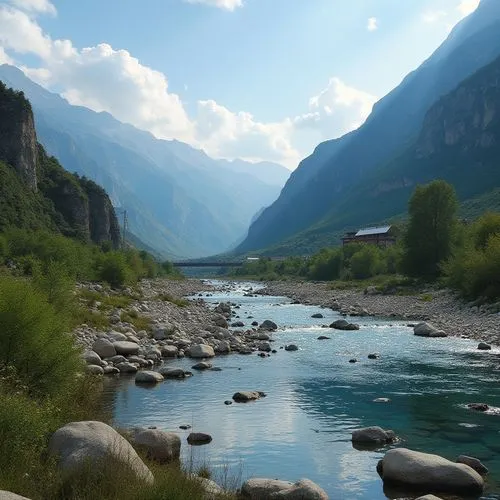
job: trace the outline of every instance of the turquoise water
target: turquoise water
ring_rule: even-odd
[[[374,451],[355,450],[350,441],[351,430],[359,427],[377,425],[394,430],[402,441],[396,445],[439,454],[453,460],[460,454],[468,454],[480,458],[490,470],[486,498],[500,498],[500,484],[494,481],[500,477],[500,417],[473,412],[464,406],[470,402],[486,402],[493,406],[500,406],[499,351],[481,352],[476,350],[477,342],[457,338],[429,339],[416,337],[404,323],[368,318],[352,318],[361,325],[360,331],[344,332],[320,328],[339,317],[336,312],[311,306],[293,305],[284,297],[243,297],[241,287],[228,293],[218,294],[206,299],[214,302],[230,300],[242,305],[238,312],[246,325],[253,321],[244,319],[250,314],[258,321],[271,319],[284,329],[274,334],[276,353],[269,358],[235,355],[217,357],[213,363],[223,371],[196,373],[192,378],[181,381],[167,381],[151,389],[135,386],[133,376],[108,381],[109,404],[113,406],[115,424],[122,426],[153,426],[177,432],[185,438],[190,431],[179,431],[179,425],[188,424],[196,431],[210,433],[214,440],[208,445],[193,448],[183,441],[183,462],[195,465],[206,463],[215,470],[215,480],[228,473],[232,478],[243,479],[251,476],[270,477],[292,480],[307,477],[321,485],[333,499],[372,500],[398,497],[400,492],[385,492],[375,467],[387,448]],[[267,397],[249,404],[223,405],[237,390],[257,390],[266,392]],[[194,364],[191,359],[169,361],[168,365],[188,368]],[[278,348],[288,343],[296,343],[301,349],[291,353]],[[368,360],[367,354],[380,352],[380,360]],[[374,398],[390,398],[390,403],[374,403]],[[321,312],[325,319],[312,319],[311,314]],[[319,335],[331,336],[331,340],[316,340]],[[349,364],[350,358],[357,358],[359,363]]]

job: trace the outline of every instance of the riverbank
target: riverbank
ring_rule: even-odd
[[[414,295],[381,295],[370,289],[368,294],[364,290],[356,289],[348,289],[344,290],[332,289],[327,283],[282,281],[284,282],[266,282],[266,287],[257,293],[267,295],[286,296],[295,301],[306,304],[317,305],[338,310],[346,314],[360,312],[364,315],[405,320],[413,322],[418,321],[428,321],[452,336],[462,336],[500,345],[500,314],[496,311],[496,306],[478,306],[466,303],[449,290],[432,290],[427,293],[422,293]]]

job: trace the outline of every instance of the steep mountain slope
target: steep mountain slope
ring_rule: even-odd
[[[462,80],[493,60],[500,54],[500,2],[493,0],[482,0],[477,11],[460,23],[440,48],[414,72],[407,76],[399,86],[375,105],[372,113],[364,125],[357,130],[340,139],[321,144],[310,157],[305,159],[290,178],[277,201],[263,212],[250,228],[248,237],[238,249],[242,252],[275,245],[296,235],[316,224],[329,213],[342,218],[344,211],[350,212],[357,207],[345,205],[343,201],[372,172],[400,154],[415,140],[427,110],[441,96],[449,92]]]
[[[500,192],[497,188],[500,184],[500,57],[464,81],[453,91],[439,99],[427,112],[418,138],[406,151],[383,167],[371,172],[354,190],[347,193],[337,202],[335,209],[316,225],[275,247],[273,251],[281,254],[293,252],[302,253],[315,242],[314,248],[327,244],[333,234],[338,235],[339,228],[354,227],[376,223],[390,218],[405,211],[409,197],[417,184],[440,178],[453,184],[463,205],[463,213],[477,216],[479,209],[498,206],[500,202]]]
[[[107,113],[96,113],[85,108],[69,105],[64,99],[47,91],[30,80],[18,69],[4,64],[0,69],[0,79],[14,87],[23,90],[31,100],[35,114],[36,127],[40,140],[49,152],[57,156],[69,170],[82,174],[102,184],[110,194],[115,204],[127,210],[131,231],[146,244],[165,256],[174,257],[194,257],[220,252],[244,236],[252,217],[257,211],[274,202],[289,171],[280,165],[268,165],[270,180],[261,174],[262,167],[257,164],[254,173],[252,164],[241,162],[246,168],[233,168],[232,162],[213,160],[204,153],[180,142],[159,140],[148,133],[119,122]]]
[[[91,241],[96,243],[111,242],[115,247],[119,245],[120,235],[117,219],[109,197],[102,188],[90,180],[76,176],[64,170],[55,158],[48,157],[43,148],[37,142],[33,116],[30,104],[21,93],[9,89],[0,83],[0,231],[10,227],[33,229],[47,229],[60,232],[68,236],[76,237],[83,241]]]

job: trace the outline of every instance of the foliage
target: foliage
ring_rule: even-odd
[[[132,276],[133,270],[128,266],[126,257],[122,252],[114,251],[102,255],[97,264],[97,275],[99,279],[108,283],[114,287],[121,287],[133,280]]]
[[[350,261],[350,265],[352,276],[356,279],[365,279],[386,272],[381,250],[377,246],[371,245],[367,245],[353,255]]]
[[[421,185],[417,187],[409,202],[409,214],[410,218],[405,236],[405,252],[403,260],[403,268],[409,276],[421,276],[430,278],[437,277],[441,270],[441,262],[448,258],[451,254],[456,227],[456,215],[458,204],[455,191],[452,186],[441,180],[437,180],[425,185]]]

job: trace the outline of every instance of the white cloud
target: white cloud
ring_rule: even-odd
[[[340,79],[336,77],[330,79],[328,85],[316,96],[310,99],[309,106],[309,113],[295,118],[294,123],[301,128],[305,126],[319,130],[324,138],[331,138],[338,137],[360,126],[367,118],[377,100],[375,96],[347,85]]]
[[[14,64],[14,62],[11,57],[9,57],[8,53],[7,55],[3,47],[0,47],[0,65],[3,64]]]
[[[447,12],[443,10],[435,10],[433,11],[428,11],[423,13],[422,15],[422,19],[425,23],[432,24],[437,22],[448,16]]]
[[[243,7],[243,0],[184,0],[185,2],[193,4],[202,4],[232,11],[239,7]]]
[[[463,17],[464,17],[470,14],[477,9],[478,5],[479,7],[480,0],[461,0],[457,8],[462,16]]]
[[[55,16],[57,12],[55,7],[50,0],[11,0],[12,4],[21,9],[30,12],[36,12],[50,14]]]
[[[368,19],[367,26],[367,30],[370,31],[374,31],[378,29],[378,20],[376,17],[372,17]]]

